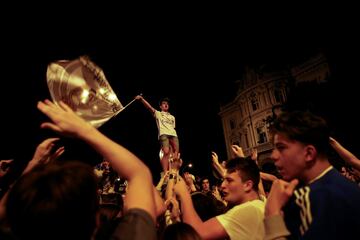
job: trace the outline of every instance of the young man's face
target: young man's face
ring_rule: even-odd
[[[235,171],[231,173],[227,172],[224,179],[223,183],[221,184],[221,188],[224,196],[224,200],[233,205],[235,205],[243,203],[245,192],[244,184],[245,184],[242,180],[239,174],[239,171]]]
[[[271,158],[274,162],[280,173],[283,177],[283,179],[288,181],[297,178],[301,179],[304,171],[306,167],[305,154],[306,156],[306,146],[299,142],[294,140],[290,140],[285,136],[281,134],[276,133],[274,137],[274,150],[272,151]]]
[[[206,191],[210,191],[210,187],[209,180],[207,179],[203,179],[201,184],[202,186],[202,190],[208,192]]]
[[[169,105],[167,101],[162,101],[160,105],[160,109],[163,111],[168,111],[169,109]]]

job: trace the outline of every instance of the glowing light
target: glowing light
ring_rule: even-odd
[[[116,95],[111,93],[111,94],[108,95],[108,99],[111,101],[113,101],[117,99]]]
[[[90,92],[88,90],[84,89],[81,94],[80,99],[81,103],[85,104],[88,100],[88,99]]]
[[[107,90],[103,88],[99,88],[99,92],[100,94],[104,94],[106,91]]]

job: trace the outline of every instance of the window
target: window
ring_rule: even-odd
[[[275,89],[274,92],[275,101],[278,103],[283,103],[284,101],[284,97],[281,90],[279,89]]]
[[[265,121],[258,121],[256,124],[256,130],[258,139],[257,143],[261,144],[267,142],[266,127]]]
[[[249,147],[248,134],[245,134],[245,138],[246,148],[250,148]]]
[[[252,106],[252,110],[255,111],[259,108],[259,104],[258,99],[256,93],[252,93],[250,96],[251,106]]]
[[[257,128],[258,140],[258,142],[259,144],[267,142],[267,137],[265,132],[263,128]]]

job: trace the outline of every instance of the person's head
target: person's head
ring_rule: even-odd
[[[210,187],[210,183],[208,178],[204,177],[203,179],[202,177],[201,184],[201,188],[203,192],[207,192],[211,190]]]
[[[340,173],[344,176],[351,181],[355,181],[354,176],[352,173],[351,168],[347,167],[348,166],[344,166],[342,167],[341,168]]]
[[[182,222],[177,222],[166,227],[161,238],[163,240],[171,239],[176,240],[201,240],[200,236],[192,226],[186,223]]]
[[[216,200],[212,197],[205,193],[201,192],[195,192],[191,194],[191,198],[193,203],[194,208],[196,212],[203,222],[209,219],[218,215],[217,210]]]
[[[9,223],[12,230],[17,239],[90,239],[94,231],[96,224],[96,212],[98,208],[97,181],[92,167],[80,162],[66,162],[62,163],[55,163],[44,166],[40,166],[35,168],[30,172],[22,176],[14,185],[10,191],[7,202],[6,212]]]
[[[260,179],[260,172],[258,167],[256,163],[248,157],[249,158],[244,158],[236,157],[226,162],[226,174],[223,182],[221,186],[223,192],[224,198],[229,204],[233,205],[240,204],[248,200],[249,197],[252,196],[258,192],[258,186]]]
[[[162,98],[159,102],[159,106],[161,110],[166,112],[167,111],[169,110],[169,102],[170,102],[169,98],[165,97],[166,98]]]
[[[306,181],[309,180],[306,173],[314,167],[317,161],[327,161],[327,154],[329,147],[329,131],[325,119],[307,112],[294,111],[296,112],[283,112],[275,121],[272,127],[272,131],[274,140],[274,148],[271,157],[283,178],[286,180],[291,180],[295,178]]]

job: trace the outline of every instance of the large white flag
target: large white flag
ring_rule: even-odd
[[[62,101],[69,105],[76,113],[95,127],[99,127],[122,110],[123,106],[120,102],[106,79],[102,70],[92,62],[88,57],[83,56],[72,61],[66,60],[62,60],[50,63],[47,69],[47,83],[52,99],[56,103]]]

